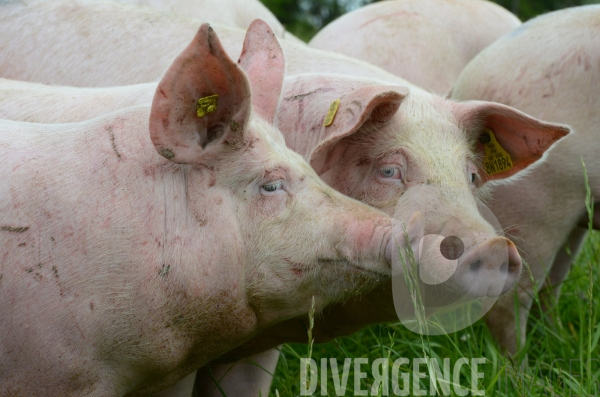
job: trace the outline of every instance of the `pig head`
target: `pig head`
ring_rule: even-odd
[[[460,240],[462,248],[452,276],[444,284],[461,294],[465,298],[496,297],[512,288],[520,274],[521,260],[512,242],[498,234],[502,232],[479,212],[487,193],[486,183],[496,183],[519,173],[541,158],[549,147],[569,131],[563,126],[541,122],[507,106],[488,102],[453,102],[427,93],[415,87],[391,86],[383,82],[325,74],[306,74],[286,78],[285,91],[278,113],[278,125],[284,134],[288,145],[304,155],[324,181],[337,190],[402,219],[416,210],[422,212],[425,238],[419,249],[423,255],[423,271],[433,276],[444,271],[444,264],[442,238],[452,236]],[[493,138],[511,159],[511,166],[492,172],[484,168],[488,163],[484,140]],[[332,103],[340,100],[331,123],[326,120]],[[501,249],[502,255],[490,254]]]

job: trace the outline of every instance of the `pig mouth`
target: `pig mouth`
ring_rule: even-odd
[[[480,296],[470,296],[467,291],[455,284],[450,280],[442,284],[436,285],[429,285],[419,282],[419,288],[422,296],[423,304],[428,307],[435,308],[444,307],[455,304],[459,304],[465,302],[483,298]]]
[[[329,270],[335,268],[337,268],[341,273],[348,274],[348,273],[370,278],[383,280],[391,278],[391,274],[374,270],[368,269],[364,267],[347,260],[327,258],[317,258],[316,261],[310,264],[306,264],[294,261],[288,258],[284,258],[291,270],[296,276],[300,277],[304,276],[308,273],[313,273],[322,271],[324,269]]]

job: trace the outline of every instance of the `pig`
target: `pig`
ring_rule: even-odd
[[[535,291],[544,286],[554,289],[557,295],[571,263],[571,257],[562,249],[566,244],[575,256],[587,233],[588,217],[585,206],[586,191],[582,159],[585,164],[592,196],[597,199],[600,195],[600,163],[598,157],[598,132],[600,128],[600,98],[600,51],[597,46],[600,22],[600,5],[590,5],[553,12],[533,19],[487,48],[470,62],[461,74],[452,90],[452,98],[459,100],[488,100],[506,104],[543,119],[572,125],[575,133],[561,141],[548,155],[543,167],[536,168],[511,184],[498,186],[493,191],[492,209],[527,261],[533,281],[528,277],[523,277],[514,296],[519,304],[519,313],[515,313],[515,303],[512,299],[501,302],[489,314],[487,321],[493,334],[507,352],[514,354],[525,341],[527,320]],[[600,226],[597,209],[593,215],[593,228]]]
[[[288,32],[284,28],[272,12],[258,0],[150,0],[113,0],[120,3],[125,4],[147,7],[157,11],[205,21],[210,23],[236,27],[241,29],[246,30],[254,19],[261,19],[267,23],[277,36],[282,39],[287,39],[299,42],[301,41]]]
[[[280,321],[307,313],[313,301],[317,311],[331,303],[370,289],[390,278],[391,255],[399,238],[388,215],[334,191],[321,181],[302,157],[288,149],[273,122],[284,73],[283,57],[275,49],[247,40],[241,60],[245,73],[229,58],[211,27],[203,25],[190,45],[178,57],[158,85],[151,107],[140,105],[81,123],[50,125],[0,121],[0,253],[0,333],[0,396],[143,396],[158,392],[185,378],[189,373]]]
[[[477,0],[391,0],[368,5],[346,14],[326,26],[309,41],[309,46],[319,49],[333,51],[372,63],[429,91],[442,95],[447,94],[464,66],[480,51],[521,24],[518,18],[503,8],[489,1]]]
[[[0,77],[56,85],[91,87],[118,86],[158,81],[162,77],[174,58],[183,50],[200,25],[200,20],[168,15],[148,9],[100,0],[22,0],[0,4],[0,29],[3,33],[0,37]],[[312,49],[305,45],[285,40],[281,42],[286,58],[286,74],[296,74],[311,71],[358,75],[401,83],[403,80],[369,63],[334,53]],[[240,53],[245,34],[244,30],[222,25],[213,25],[220,33],[220,37],[227,52],[232,57],[237,57]],[[147,58],[150,62],[138,62]]]

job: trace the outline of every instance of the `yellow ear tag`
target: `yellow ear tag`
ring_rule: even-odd
[[[492,175],[509,170],[513,167],[513,164],[509,154],[505,151],[497,141],[493,132],[489,129],[485,129],[483,133],[480,135],[479,140],[484,146],[485,153],[483,163],[485,170],[488,175]]]
[[[326,127],[332,124],[337,112],[340,101],[340,99],[335,99],[331,104],[327,114],[322,125]]]
[[[208,114],[212,113],[217,110],[217,106],[219,95],[215,94],[210,96],[209,96],[198,99],[197,104],[197,113],[198,117],[202,117]]]

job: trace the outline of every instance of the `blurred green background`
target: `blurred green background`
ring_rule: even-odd
[[[364,5],[379,1],[380,0],[261,0],[275,15],[284,26],[292,33],[303,40],[308,41],[323,27],[341,15]],[[600,3],[600,0],[496,0],[495,2],[512,12],[524,21],[543,13],[563,8],[591,4]]]

